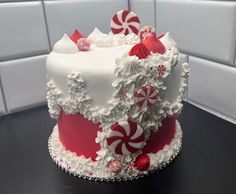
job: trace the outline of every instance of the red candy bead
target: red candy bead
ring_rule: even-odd
[[[88,39],[86,38],[81,38],[77,41],[77,45],[80,51],[88,51],[90,48],[90,43]]]
[[[139,36],[141,41],[143,42],[145,39],[147,35],[152,35],[150,34],[155,33],[155,28],[151,26],[144,26],[139,32]]]
[[[146,154],[142,154],[138,156],[135,161],[134,166],[137,170],[142,171],[147,171],[149,169],[150,163],[150,159],[148,155]]]

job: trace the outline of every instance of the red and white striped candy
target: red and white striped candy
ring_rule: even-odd
[[[120,10],[122,11],[118,11],[113,17],[111,23],[111,29],[114,35],[115,34],[123,34],[127,35],[131,33],[133,33],[138,34],[139,30],[140,21],[136,14],[134,12],[125,10]]]
[[[88,51],[90,48],[90,43],[88,39],[86,38],[81,38],[77,41],[77,45],[80,51]]]
[[[144,26],[139,32],[139,36],[142,43],[144,41],[147,35],[152,35],[154,33],[155,35],[156,32],[154,27],[150,26]]]
[[[122,166],[121,162],[117,160],[112,160],[114,161],[110,161],[108,164],[108,167],[112,170],[110,171],[116,172],[120,171],[122,167]]]
[[[142,108],[150,107],[156,102],[157,98],[157,93],[156,89],[152,86],[142,86],[134,95],[134,99],[138,106]]]
[[[123,155],[134,153],[136,152],[143,147],[145,138],[143,129],[136,123],[132,121],[123,121],[115,123],[112,127],[108,135],[107,142],[110,149],[114,151],[116,154]]]

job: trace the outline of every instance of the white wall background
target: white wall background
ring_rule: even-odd
[[[188,92],[186,100],[208,111],[234,122],[236,121],[236,32],[236,1],[211,1],[189,0],[71,0],[24,1],[4,0],[0,0],[0,111],[0,115],[8,114],[17,111],[29,108],[46,102],[46,74],[45,65],[46,57],[55,42],[62,36],[64,32],[70,34],[77,28],[87,36],[92,30],[96,26],[105,32],[110,32],[110,19],[115,12],[121,9],[131,9],[140,17],[142,26],[147,25],[155,25],[158,33],[170,31],[173,37],[176,41],[182,53],[182,58],[190,63],[191,67]]]

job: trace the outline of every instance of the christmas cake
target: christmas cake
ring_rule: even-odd
[[[58,166],[73,175],[93,180],[110,181],[134,179],[150,173],[165,166],[174,159],[181,149],[182,137],[182,131],[176,117],[182,110],[182,100],[187,84],[189,68],[187,63],[180,64],[180,54],[173,39],[169,33],[158,35],[153,26],[146,26],[139,30],[140,20],[132,11],[122,10],[114,15],[111,22],[111,31],[108,35],[96,28],[87,38],[77,30],[69,37],[66,33],[54,46],[47,59],[47,71],[49,80],[47,86],[47,99],[50,116],[58,121],[49,139],[49,151],[52,158]]]

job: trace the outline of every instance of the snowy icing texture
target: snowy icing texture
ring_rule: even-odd
[[[75,43],[69,38],[67,34],[63,34],[65,35],[57,42],[56,43],[53,48],[53,50],[55,53],[62,54],[73,54],[78,52],[78,49]]]
[[[136,56],[131,56],[131,57],[126,54],[123,56],[123,60],[119,63],[118,64],[120,68],[120,72],[119,70],[120,75],[124,77],[128,77],[136,74],[142,72],[143,69],[144,71],[145,65],[144,63],[140,63],[139,58]]]
[[[167,165],[177,156],[180,151],[182,144],[182,132],[179,124],[177,120],[176,125],[176,133],[170,144],[165,146],[162,150],[155,154],[151,153],[146,155],[149,161],[148,167],[149,171],[147,171],[147,164],[144,166],[142,166],[136,162],[134,166],[131,166],[124,168],[122,163],[118,160],[112,160],[105,166],[101,165],[101,163],[92,161],[91,159],[88,159],[83,156],[77,156],[76,154],[66,150],[62,143],[60,142],[58,132],[58,128],[56,125],[49,139],[48,145],[50,154],[52,158],[58,166],[74,176],[77,176],[85,179],[97,181],[123,181],[137,179],[146,175],[147,175],[154,170],[161,169]]]

